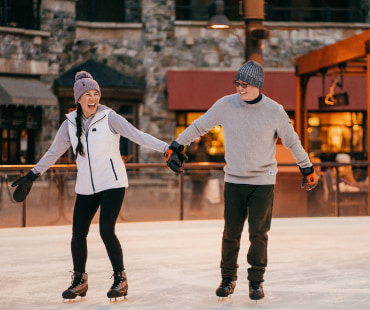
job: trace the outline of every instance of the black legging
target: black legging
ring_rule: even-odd
[[[103,191],[92,195],[83,195],[77,194],[74,210],[73,221],[73,232],[71,244],[71,248],[74,268],[74,271],[85,272],[87,256],[87,242],[86,238],[88,234],[91,222],[100,204],[101,207],[99,224],[100,235],[105,245],[114,272],[119,272],[124,270],[122,249],[119,241],[115,233],[115,226],[121,207],[125,193],[125,188],[118,188]]]

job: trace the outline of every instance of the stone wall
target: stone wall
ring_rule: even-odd
[[[63,72],[69,68],[69,64],[75,64],[75,59],[79,56],[74,53],[76,23],[75,16],[75,0],[48,0],[46,1],[42,1],[41,14],[41,30],[49,32],[51,35],[46,43],[44,47],[44,57],[49,61],[49,74],[45,78],[50,85],[52,85],[55,78],[59,76],[61,72]]]
[[[296,57],[305,54],[309,52],[337,42],[360,33],[368,29],[369,24],[358,24],[322,23],[289,23],[289,25],[281,23],[265,23],[266,26],[273,28],[270,30],[271,36],[265,43],[265,47],[263,51],[263,59],[265,68],[294,68]]]
[[[174,24],[175,20],[174,1],[162,0],[142,0],[142,21],[143,25],[142,34],[142,38],[144,45],[144,49],[141,55],[145,72],[146,87],[145,94],[145,101],[140,114],[140,122],[143,130],[152,134],[157,137],[169,142],[174,139],[175,123],[175,119],[174,114],[169,112],[167,108],[166,93],[166,72],[167,68],[175,65],[173,56],[175,53],[175,43],[176,39],[174,35],[175,31]],[[145,162],[150,161],[151,152],[147,149],[141,148],[141,158]]]

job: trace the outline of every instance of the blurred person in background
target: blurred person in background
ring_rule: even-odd
[[[192,182],[192,192],[190,210],[190,214],[195,215],[206,215],[206,213],[203,209],[205,203],[204,190],[206,186],[209,175],[210,175],[208,170],[202,170],[190,169],[190,175]],[[209,162],[209,155],[207,151],[207,147],[202,138],[203,137],[199,137],[193,141],[187,149],[188,162]]]
[[[356,192],[360,191],[360,188],[367,188],[368,184],[367,179],[361,181],[356,179],[351,165],[344,165],[338,167],[339,181],[339,185],[340,191]],[[343,153],[337,153],[335,160],[337,163],[350,164],[352,163],[351,155]],[[336,170],[332,168],[331,176],[334,184],[336,184]]]

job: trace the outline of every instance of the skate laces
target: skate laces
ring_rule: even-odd
[[[119,284],[124,282],[125,281],[125,277],[123,276],[122,272],[116,272],[118,273],[114,273],[111,277],[111,278],[114,277],[114,281],[112,286],[111,289],[113,289],[119,286]]]
[[[251,281],[251,286],[253,290],[257,290],[260,289],[260,282],[255,281]]]
[[[227,288],[231,287],[232,280],[229,278],[223,278],[222,281],[222,285],[220,286],[224,287],[228,287]]]
[[[80,284],[82,280],[83,276],[83,273],[78,272],[74,272],[70,271],[72,272],[71,279],[72,279],[71,283],[71,286],[68,288],[70,289],[74,288]]]

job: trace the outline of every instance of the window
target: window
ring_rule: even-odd
[[[309,113],[308,124],[308,130],[309,152],[316,155],[322,154],[332,159],[334,158],[337,153],[349,153],[353,158],[364,159],[365,151],[365,117],[365,113],[361,112],[331,112],[329,113]]]
[[[363,1],[359,0],[269,0],[265,2],[265,21],[281,21],[320,22],[366,22],[366,18],[368,13]],[[176,0],[176,20],[193,20],[206,21],[215,15],[215,0]],[[239,1],[231,0],[224,0],[224,14],[232,21],[243,20],[243,16],[239,12]],[[242,0],[241,3],[245,2]]]
[[[266,11],[266,21],[290,21],[313,22],[365,22],[367,11],[361,7],[361,0],[268,0],[265,7]]]
[[[0,0],[0,26],[9,27],[40,30],[40,10],[41,0]]]
[[[34,163],[35,132],[41,130],[42,116],[42,108],[40,107],[32,108],[34,107],[22,107],[10,106],[8,107],[0,106],[0,146],[1,144],[0,153],[0,164],[29,164]]]
[[[176,20],[208,20],[214,13],[214,0],[176,0]]]
[[[215,13],[215,0],[176,0],[176,20],[187,20],[202,21],[206,21],[212,17]],[[231,20],[242,20],[242,16],[239,15],[239,6],[237,1],[233,0],[224,0],[224,14]]]
[[[34,131],[25,129],[22,130],[18,129],[0,129],[0,146],[1,144],[0,153],[0,164],[34,164]]]
[[[212,162],[224,162],[224,155],[225,151],[224,146],[224,140],[223,131],[221,126],[216,126],[203,136],[203,140],[207,147],[207,151]],[[177,138],[181,132],[182,132],[195,120],[205,113],[203,112],[176,112],[176,130],[175,134]]]
[[[1,132],[1,163],[4,164],[14,163],[18,163],[19,155],[20,151],[19,150],[19,132],[18,130],[10,129],[2,129]]]
[[[76,3],[76,10],[77,20],[85,21],[98,22],[141,22],[141,5],[140,1],[136,0],[108,0],[110,1],[102,0],[78,0]]]

